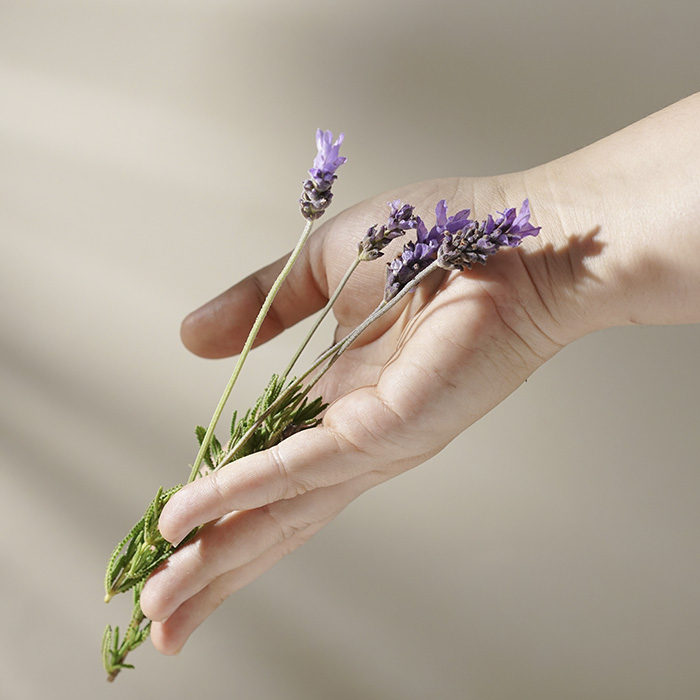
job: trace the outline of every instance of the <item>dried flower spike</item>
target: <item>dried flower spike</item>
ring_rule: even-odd
[[[440,200],[436,207],[436,224],[429,230],[422,219],[416,217],[417,240],[406,244],[401,254],[390,263],[388,267],[384,298],[385,303],[391,299],[420,273],[436,260],[438,250],[447,231],[457,230],[470,224],[469,210],[462,210],[450,217],[447,216],[447,208],[445,200]]]
[[[301,212],[305,219],[313,221],[321,217],[332,201],[331,187],[337,176],[334,172],[348,159],[338,154],[345,135],[341,133],[334,144],[332,132],[318,129],[316,135],[316,142],[318,151],[313,163],[313,167],[308,171],[311,177],[304,182],[300,203]]]
[[[414,213],[414,207],[407,204],[402,204],[399,199],[389,203],[390,209],[390,215],[386,224],[379,227],[375,226],[370,227],[358,246],[359,258],[364,261],[375,260],[383,255],[382,251],[391,241],[400,236],[404,235],[405,231],[417,228],[420,220]]]
[[[438,251],[438,265],[446,269],[456,270],[471,269],[474,263],[485,264],[488,257],[494,254],[503,246],[518,247],[525,236],[536,236],[541,229],[530,224],[529,202],[526,198],[517,216],[515,207],[498,214],[495,221],[491,215],[483,222],[469,221],[467,225],[457,230],[446,232]]]
[[[384,299],[385,303],[391,300],[419,274],[435,261],[439,267],[452,270],[470,269],[476,261],[484,265],[487,259],[503,247],[517,247],[526,236],[537,236],[541,227],[534,227],[530,222],[529,202],[526,198],[518,214],[515,208],[510,208],[496,216],[495,220],[490,214],[485,221],[478,222],[469,218],[470,210],[462,210],[448,218],[445,200],[441,200],[436,207],[436,223],[429,231],[423,221],[418,218],[417,241],[406,244],[401,255],[391,262],[388,268]]]

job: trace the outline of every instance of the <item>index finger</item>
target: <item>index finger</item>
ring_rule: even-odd
[[[263,343],[323,307],[357,253],[357,245],[368,226],[383,216],[384,198],[378,197],[371,201],[358,204],[323,223],[310,237],[276,297],[259,333],[255,345]],[[249,276],[187,316],[182,324],[181,334],[184,344],[194,353],[204,357],[215,358],[230,356],[239,352],[263,302],[287,260],[287,255]],[[353,293],[353,301],[341,299],[334,309],[354,319],[353,323],[361,321],[355,297],[359,294],[368,314],[383,292],[384,265],[366,270],[364,266],[356,272],[349,286]],[[367,292],[368,286],[378,295],[376,300]]]
[[[181,338],[186,347],[195,354],[209,358],[227,357],[240,352],[260,308],[277,277],[285,265],[288,255],[249,276],[188,315],[181,324]],[[259,332],[256,345],[263,343],[322,307],[328,298],[327,285],[319,264],[321,240],[315,235],[310,238],[276,298]]]
[[[254,509],[280,500],[293,498],[315,489],[331,486],[372,473],[382,482],[392,471],[392,465],[399,464],[403,470],[411,460],[410,447],[404,449],[386,438],[396,433],[400,419],[390,407],[386,406],[374,387],[366,387],[354,391],[338,400],[329,410],[323,425],[295,434],[273,447],[237,460],[189,484],[172,496],[162,512],[159,524],[160,532],[170,543],[177,544],[193,529],[233,511]]]

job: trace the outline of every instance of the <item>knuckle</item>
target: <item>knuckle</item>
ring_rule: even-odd
[[[268,450],[267,454],[273,475],[274,482],[278,484],[277,493],[277,500],[287,499],[302,495],[309,491],[310,487],[303,483],[288,465],[288,461],[282,452],[281,445],[276,445]]]
[[[222,513],[224,513],[228,510],[229,504],[229,499],[228,490],[225,483],[223,482],[221,472],[217,471],[212,471],[207,477],[207,483],[210,490],[211,494],[217,505],[217,510]]]
[[[272,527],[276,530],[278,543],[289,541],[292,538],[305,528],[304,524],[295,523],[280,514],[274,504],[261,507],[261,511],[266,516]]]
[[[378,386],[371,392],[366,392],[361,401],[354,409],[351,420],[346,420],[340,425],[334,426],[333,435],[341,452],[350,452],[359,458],[365,457],[374,460],[378,454],[385,454],[389,452],[395,455],[405,449],[407,437],[414,418],[411,407],[401,406],[394,396],[382,392]]]
[[[291,482],[291,477],[285,461],[280,453],[279,449],[275,446],[268,450],[268,459],[276,477],[275,481],[279,483],[280,497],[281,499],[289,490],[289,486]]]

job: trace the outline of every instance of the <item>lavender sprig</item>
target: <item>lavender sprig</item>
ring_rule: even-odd
[[[358,246],[358,257],[364,261],[371,261],[383,256],[383,250],[392,240],[405,234],[407,230],[415,229],[419,224],[420,218],[414,215],[414,207],[407,204],[402,204],[399,199],[389,203],[390,213],[387,223],[381,226],[373,225],[367,232]]]
[[[350,265],[322,311],[309,331],[305,339],[294,354],[282,376],[286,378],[315,333],[334,305],[338,297],[360,263],[377,259],[383,255],[383,249],[394,239],[405,234],[406,231],[417,228],[421,218],[414,215],[414,207],[407,204],[402,204],[400,199],[388,203],[390,211],[386,224],[380,226],[376,225],[371,226],[358,245],[358,252],[357,256]]]
[[[401,254],[389,264],[384,297],[385,302],[389,301],[420,273],[436,261],[441,268],[455,270],[470,269],[476,261],[484,265],[487,258],[504,246],[517,247],[526,236],[536,236],[541,229],[530,224],[529,200],[525,199],[519,213],[513,207],[499,214],[495,220],[490,214],[485,221],[478,222],[469,218],[470,210],[462,210],[448,218],[445,200],[441,200],[436,207],[436,224],[429,230],[421,219],[417,228],[417,241],[407,243]]]
[[[450,217],[447,216],[447,208],[445,200],[440,200],[435,208],[436,224],[429,230],[423,220],[417,217],[417,241],[405,244],[402,253],[389,264],[384,296],[384,300],[388,301],[394,296],[417,275],[429,266],[436,258],[437,251],[444,237],[446,232],[456,230],[469,222],[469,210],[462,210]]]
[[[455,270],[471,269],[475,263],[485,264],[488,258],[503,247],[518,247],[526,236],[537,236],[542,227],[533,227],[529,221],[530,215],[529,202],[526,198],[518,215],[515,208],[510,208],[499,214],[495,220],[490,214],[486,220],[481,222],[469,221],[462,227],[454,231],[447,231],[439,248],[437,258],[439,266],[446,269]]]
[[[129,653],[143,642],[148,635],[150,626],[144,619],[140,606],[140,591],[151,572],[172,553],[173,549],[157,529],[158,517],[168,499],[179,487],[165,493],[161,489],[143,517],[114,551],[108,563],[105,585],[105,601],[109,602],[113,595],[134,588],[134,607],[127,633],[120,643],[118,628],[107,627],[102,644],[103,664],[111,682],[123,668],[132,668],[125,660]],[[302,210],[307,221],[295,248],[267,295],[245,343],[207,429],[198,427],[196,431],[200,447],[190,472],[190,482],[203,474],[203,463],[215,469],[224,463],[214,459],[223,457],[225,452],[214,435],[215,428],[261,327],[279,290],[299,256],[311,233],[315,220],[323,214],[331,199],[330,187],[336,178],[335,170],[347,160],[338,154],[343,134],[333,143],[333,133],[318,129],[316,138],[318,151],[302,196]],[[314,426],[324,406],[321,400],[309,401],[298,380],[291,380],[289,389],[284,392],[285,401],[277,403],[274,410],[268,411],[269,406],[280,393],[286,379],[274,375],[260,401],[239,421],[233,415],[232,440],[239,432],[247,435],[228,459],[245,454],[246,446],[252,451],[266,449],[296,430]],[[260,412],[266,413],[267,424],[255,423],[255,416]]]
[[[333,183],[337,178],[336,171],[347,159],[339,154],[339,149],[344,139],[344,134],[340,134],[337,140],[333,142],[333,132],[317,129],[316,140],[318,152],[314,160],[313,167],[309,170],[310,178],[304,182],[302,194],[300,200],[300,207],[302,214],[307,221],[314,221],[321,217],[330,204],[333,196],[331,189]]]

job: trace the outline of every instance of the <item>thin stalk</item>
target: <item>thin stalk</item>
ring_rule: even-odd
[[[107,677],[108,682],[113,682],[121,670],[121,666],[125,661],[130,651],[135,648],[130,643],[132,639],[139,631],[140,626],[145,617],[140,608],[140,605],[136,605],[132,613],[132,617],[123,638],[119,651],[119,656],[111,661],[113,666]]]
[[[302,343],[295,353],[281,377],[283,382],[287,378],[296,362],[323,321],[332,308],[339,295],[361,261],[361,259],[358,255],[346,272],[340,282]]]
[[[435,261],[422,271],[392,298],[388,301],[382,301],[369,316],[343,339],[319,356],[312,366],[302,377],[303,379],[328,359],[328,363],[314,379],[309,388],[318,381],[329,368],[368,327],[391,309],[409,293],[415,289],[422,280],[439,267],[438,263]]]
[[[236,382],[266,316],[280,288],[298,257],[311,232],[313,225],[313,221],[307,221],[304,229],[296,245],[285,266],[278,276],[270,290],[261,308],[240,354],[231,376],[216,408],[201,444],[187,483],[194,481],[198,474],[204,456],[209,447],[216,426],[227,401]]]

